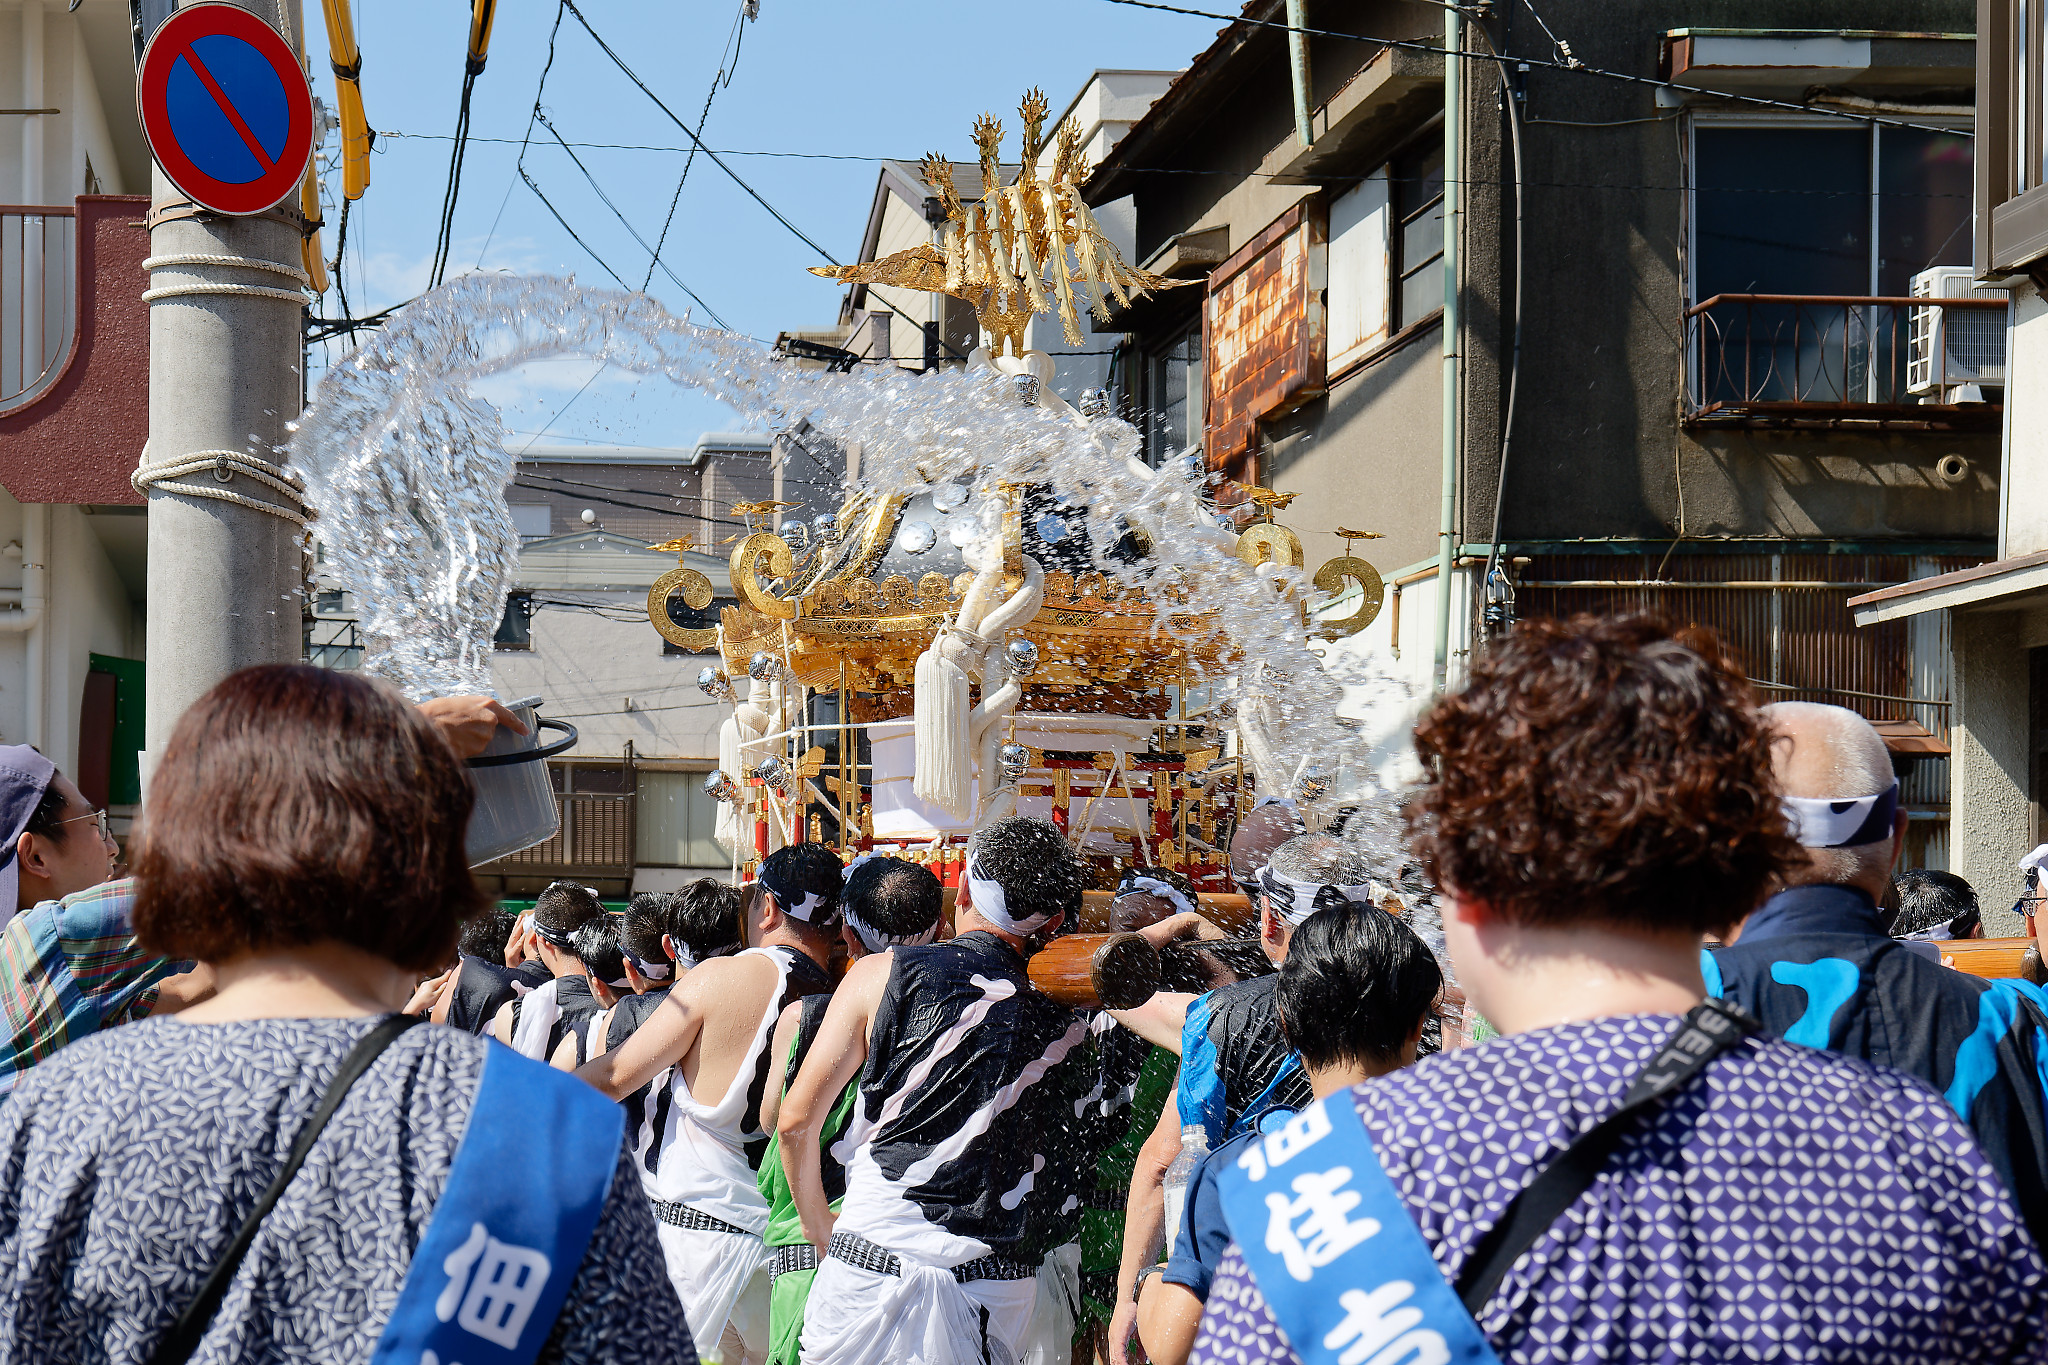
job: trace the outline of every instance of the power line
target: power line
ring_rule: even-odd
[[[1561,61],[1465,49],[1456,55],[1461,58],[1574,72],[1659,89],[1677,90],[1689,95],[1707,94],[1719,99],[1757,107],[1834,117],[1874,125],[1931,132],[1974,136],[1956,129],[1927,126],[1882,117],[1753,96],[1703,90],[1662,79],[1590,66],[1574,57]],[[1159,0],[1103,0],[1109,3],[1222,21],[1229,25],[1244,25],[1428,53],[1443,56],[1445,51],[1440,45],[1303,26],[1169,4]],[[1568,57],[1570,48],[1559,44]]]
[[[452,236],[453,220],[459,196],[461,176],[469,138],[472,98],[476,80],[485,68],[485,56],[496,0],[476,0],[471,27],[470,42],[465,54],[465,67],[453,144],[429,287],[436,287],[443,282]]]
[[[732,53],[729,65],[722,49],[719,69],[712,79],[698,122],[696,133],[700,138],[717,92],[729,84],[737,69],[748,11],[744,1],[734,19],[732,32],[728,35],[727,47]],[[679,178],[642,287],[643,293],[664,248],[684,186],[694,163],[696,149],[693,143]]]
[[[602,187],[589,169],[561,137],[546,113],[538,114],[539,121],[582,173],[592,189],[638,244],[651,255],[650,270],[656,266],[706,312],[724,331],[736,330],[662,261],[655,249],[648,244]]]
[[[740,187],[782,225],[833,266],[840,266],[841,262],[806,234],[722,160],[718,153],[704,146],[702,139],[669,108],[624,61],[594,28],[572,0],[560,0],[561,5],[578,20],[586,32],[611,61],[680,129],[691,138],[693,146],[701,150]],[[879,303],[891,316],[900,317],[921,328],[926,325],[900,313],[870,291],[870,298]],[[941,334],[936,338],[939,344],[963,361],[968,357]]]
[[[1956,192],[1778,187],[1675,185],[1634,182],[1554,182],[1529,180],[1528,187],[1578,190],[1645,191],[1664,193],[1747,193],[1895,199],[1970,199],[1970,194]],[[1284,173],[1235,168],[1126,166],[1121,169],[1133,174],[1277,179]],[[903,159],[864,155],[721,149],[719,155],[842,160],[875,163]],[[631,144],[568,142],[568,146],[585,150],[622,150],[687,154],[693,148]],[[1530,118],[1524,121],[1531,126],[1609,127],[1648,122],[1663,122],[1666,118],[1593,122]],[[1354,184],[1372,178],[1372,173],[1334,174],[1317,172],[1317,184]],[[444,140],[448,135],[391,131],[377,133],[380,139]],[[1497,188],[1500,182],[1492,179],[1458,179],[1459,185]],[[1968,136],[1961,129],[1927,129],[1958,136]],[[1387,177],[1390,183],[1421,183],[1404,177]],[[515,145],[517,139],[471,139]]]

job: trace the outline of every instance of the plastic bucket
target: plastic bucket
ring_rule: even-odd
[[[472,868],[550,840],[559,829],[559,811],[544,759],[571,749],[577,741],[576,729],[565,722],[541,718],[537,714],[542,698],[533,697],[505,704],[528,728],[523,736],[501,725],[482,754],[468,759],[476,789],[476,801],[466,835],[466,854]],[[540,744],[540,729],[562,732],[563,737],[545,746]]]

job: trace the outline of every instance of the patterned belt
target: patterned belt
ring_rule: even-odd
[[[901,1277],[902,1265],[899,1257],[883,1248],[854,1234],[834,1232],[828,1244],[827,1255],[872,1272],[897,1277]],[[986,1280],[1016,1280],[1034,1278],[1037,1269],[999,1256],[990,1255],[953,1267],[951,1273],[958,1284]]]
[[[655,1216],[661,1222],[684,1229],[708,1231],[747,1236],[758,1235],[703,1213],[683,1203],[654,1200],[650,1202]]]
[[[794,1245],[771,1248],[767,1269],[771,1282],[781,1275],[794,1272],[816,1270],[819,1260],[815,1247],[807,1242]]]

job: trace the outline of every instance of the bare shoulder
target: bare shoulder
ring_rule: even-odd
[[[893,950],[886,951],[864,957],[850,967],[835,994],[835,998],[850,998],[860,1002],[869,1014],[880,1000],[889,980],[893,965]]]

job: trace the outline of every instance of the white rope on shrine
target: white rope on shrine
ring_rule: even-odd
[[[152,489],[185,496],[221,501],[274,515],[305,528],[316,515],[306,502],[302,482],[283,467],[244,452],[214,449],[197,451],[160,462],[142,462],[131,476],[131,486],[146,497]],[[250,497],[227,488],[175,481],[208,470],[218,484],[228,484],[237,474],[263,484],[290,500],[290,506]]]
[[[311,286],[311,279],[303,269],[286,263],[222,254],[200,253],[181,253],[147,258],[142,267],[150,271],[201,266],[215,266],[271,273],[291,278],[303,287],[296,291],[265,286],[219,282],[204,282],[170,285],[145,291],[141,300],[147,303],[174,297],[212,295],[268,297],[304,305],[307,301],[302,290]]]

